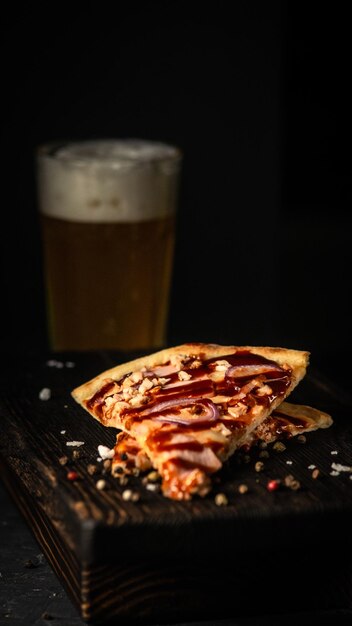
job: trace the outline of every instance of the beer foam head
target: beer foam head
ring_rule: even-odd
[[[45,215],[71,221],[88,222],[131,222],[144,221],[167,216],[175,212],[176,207],[178,175],[181,161],[181,153],[176,147],[161,143],[135,139],[116,140],[109,139],[46,145],[39,147],[37,155],[38,165],[38,187],[40,211]]]

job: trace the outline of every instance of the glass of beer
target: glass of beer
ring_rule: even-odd
[[[182,155],[177,147],[162,143],[136,139],[105,139],[42,145],[37,151],[38,196],[42,230],[44,268],[47,300],[48,335],[51,348],[55,351],[108,349],[127,351],[163,347],[166,343],[169,300],[172,274],[178,186]]]

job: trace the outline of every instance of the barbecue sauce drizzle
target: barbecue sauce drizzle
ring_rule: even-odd
[[[167,375],[168,383],[161,387],[154,387],[149,395],[150,399],[148,403],[136,408],[124,409],[120,419],[128,420],[129,429],[135,421],[155,418],[170,410],[145,414],[145,410],[167,400],[190,398],[190,405],[196,408],[202,406],[195,403],[197,398],[205,397],[209,398],[219,395],[229,397],[229,404],[236,405],[232,400],[233,396],[241,392],[242,388],[251,380],[259,377],[257,373],[244,377],[228,376],[225,371],[225,379],[218,383],[206,377],[214,370],[216,362],[226,360],[231,367],[240,366],[263,365],[268,367],[268,371],[260,375],[261,382],[270,386],[271,394],[260,396],[250,393],[238,400],[249,408],[246,413],[238,418],[227,416],[223,417],[222,413],[226,412],[226,405],[218,404],[220,411],[218,419],[207,424],[195,424],[190,420],[190,425],[172,424],[160,424],[160,428],[148,437],[147,444],[149,448],[159,452],[169,450],[185,450],[199,452],[204,448],[203,444],[194,438],[178,443],[172,443],[172,437],[176,433],[199,430],[205,430],[219,423],[224,424],[229,430],[240,432],[245,427],[250,415],[251,406],[257,404],[268,406],[278,397],[284,394],[291,381],[291,371],[279,367],[276,363],[261,356],[253,354],[248,351],[240,351],[234,354],[225,355],[203,360],[200,366],[196,368],[184,366],[180,369],[192,377],[182,384],[178,377],[179,370]],[[99,417],[103,417],[105,398],[112,394],[116,381],[108,381],[87,403],[87,407]],[[172,465],[188,469],[192,467],[192,462],[180,459],[176,457],[168,460],[168,469]],[[223,447],[221,443],[211,440],[208,444],[215,454]],[[145,377],[156,377],[155,371],[144,372]],[[206,468],[201,468],[198,463],[196,467],[206,472]],[[119,383],[129,376],[128,373]],[[171,412],[176,413],[175,406]]]

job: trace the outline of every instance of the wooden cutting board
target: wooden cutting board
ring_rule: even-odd
[[[305,443],[289,440],[283,452],[277,452],[269,445],[267,458],[260,457],[260,448],[253,449],[248,458],[238,455],[227,463],[214,483],[213,492],[203,499],[197,498],[190,502],[174,502],[146,489],[140,477],[132,477],[126,487],[105,473],[97,460],[97,445],[113,446],[117,430],[102,427],[71,399],[70,392],[74,387],[113,365],[136,356],[106,353],[82,353],[31,357],[21,364],[8,361],[2,377],[0,403],[0,463],[2,480],[26,519],[49,561],[85,620],[95,622],[118,620],[122,623],[158,624],[197,619],[206,619],[309,609],[352,608],[351,530],[352,526],[352,472],[342,471],[334,476],[332,463],[352,466],[352,398],[312,368],[290,398],[330,412],[334,420],[332,428],[307,434]],[[266,486],[269,479],[282,479],[289,474],[294,475],[302,487],[296,491],[283,487],[270,493]],[[140,495],[138,502],[125,501],[122,494],[127,487]],[[220,492],[227,494],[229,505],[218,507],[213,498]],[[69,470],[75,470],[80,478],[72,483],[66,477]],[[42,400],[39,394],[43,388],[50,389],[50,399]],[[86,471],[89,463],[97,465],[97,473],[92,476]],[[100,492],[95,485],[103,477],[108,486]],[[320,477],[312,478],[312,464],[320,469]],[[257,472],[254,465],[260,459],[264,464],[263,471]],[[77,448],[65,445],[74,440],[85,444]],[[242,496],[237,489],[243,483],[249,487]],[[80,450],[80,459],[73,459],[73,450]],[[65,467],[58,460],[64,456],[69,457]]]

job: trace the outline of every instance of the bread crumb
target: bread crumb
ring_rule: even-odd
[[[75,447],[79,447],[85,444],[85,442],[81,441],[68,441],[67,443],[66,441],[66,446]]]
[[[101,445],[98,446],[98,451],[99,455],[102,460],[108,459],[112,459],[113,458],[115,453],[114,448],[110,449],[107,446]]]
[[[45,387],[41,389],[41,390],[39,393],[39,399],[43,401],[46,401],[50,399],[51,397],[51,391],[49,388]]]

